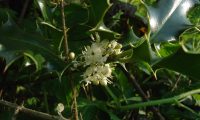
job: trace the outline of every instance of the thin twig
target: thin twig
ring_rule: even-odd
[[[124,69],[120,64],[119,66],[123,72],[127,77],[130,81],[131,80],[132,83],[133,81],[133,84],[136,90],[140,95],[143,99],[145,101],[149,101],[149,99],[147,95],[145,93],[140,86],[133,75],[129,72]],[[165,120],[165,118],[164,118],[156,107],[151,107],[151,108],[155,115],[157,115],[157,118],[158,116],[160,120]]]
[[[72,83],[73,91],[73,98],[74,106],[73,107],[75,120],[79,120],[78,114],[77,103],[76,97],[77,93],[76,88],[75,88],[73,83]],[[74,81],[70,81],[72,82]]]
[[[108,104],[110,107],[121,109],[124,110],[129,110],[135,108],[147,107],[152,106],[158,105],[169,104],[176,104],[180,101],[181,101],[185,98],[194,94],[198,94],[200,93],[200,89],[196,89],[194,90],[190,90],[192,91],[185,92],[181,94],[177,95],[176,96],[162,99],[148,101],[144,102],[131,104],[123,106],[115,106]]]
[[[172,93],[175,89],[176,89],[178,84],[181,79],[181,76],[183,75],[180,74],[177,79],[176,82],[171,90]]]
[[[76,98],[77,96],[77,92],[76,88],[74,84],[74,82],[72,78],[71,73],[70,76],[69,76],[71,80],[72,91],[73,93],[72,92],[73,96],[73,99],[72,110],[74,114],[74,118],[75,120],[79,120],[78,112],[78,108],[77,105],[78,107]]]
[[[149,99],[140,86],[133,75],[129,73],[128,72],[129,76],[129,77],[133,83],[136,89],[139,93],[143,99],[145,101],[149,101]],[[166,120],[164,118],[156,107],[151,107],[151,108],[155,115],[156,114],[160,119],[161,120]]]
[[[23,8],[20,14],[20,16],[18,20],[18,24],[20,24],[22,21],[24,17],[28,7],[30,0],[26,0],[24,4]]]
[[[13,116],[12,115],[12,120],[16,120],[18,114],[20,109],[20,107],[16,108],[16,109]]]
[[[61,117],[52,115],[45,113],[41,112],[26,108],[22,106],[20,106],[16,104],[3,100],[0,100],[0,105],[6,106],[12,108],[16,109],[17,110],[19,111],[17,112],[22,112],[33,116],[41,118],[46,120],[68,120],[70,119],[63,118],[61,119]]]
[[[65,54],[66,60],[68,60],[69,50],[68,45],[67,32],[68,28],[67,28],[65,23],[66,19],[65,21],[64,7],[65,5],[64,0],[61,0],[61,10],[62,18],[63,32],[64,46],[65,52],[64,50]],[[77,103],[76,98],[77,94],[76,89],[74,86],[74,82],[73,84],[74,81],[71,81],[72,88],[73,94],[73,98],[74,106],[73,107],[75,120],[79,120],[78,115]]]
[[[65,17],[64,8],[65,4],[64,6],[64,0],[61,0],[61,8],[62,22],[63,30],[64,44],[64,50],[66,51],[64,51],[67,58],[65,59],[68,59],[69,50],[68,45],[67,33],[67,29],[65,21]]]
[[[65,22],[66,21],[65,18],[64,9],[65,3],[64,5],[64,0],[61,0],[61,10],[62,18],[63,32],[64,46],[65,52],[64,50],[65,54],[66,60],[68,60],[69,50],[68,45],[67,32],[67,28]],[[75,89],[74,84],[72,80],[71,82],[73,94],[73,98],[74,106],[73,105],[74,109],[73,107],[74,111],[74,114],[75,120],[78,120],[78,111],[77,107],[76,94],[77,96],[76,87]]]

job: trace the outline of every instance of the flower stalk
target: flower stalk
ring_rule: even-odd
[[[128,105],[124,106],[117,107],[124,110],[127,110],[137,108],[152,106],[166,104],[170,104],[172,103],[177,104],[178,102],[179,101],[191,95],[200,93],[200,89],[195,89],[197,90],[192,90],[181,94],[170,98],[161,99],[157,100],[155,100],[144,102],[133,104]]]

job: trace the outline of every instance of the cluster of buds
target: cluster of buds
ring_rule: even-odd
[[[99,41],[93,42],[91,46],[86,46],[84,51],[82,52],[84,60],[84,66],[87,67],[86,70],[83,75],[83,78],[87,85],[92,83],[97,85],[100,84],[105,86],[106,85],[109,83],[113,83],[109,80],[112,78],[112,68],[110,64],[108,63],[106,63],[109,56],[113,55],[117,55],[121,53],[121,51],[122,45],[121,45],[114,40],[110,42],[108,41]]]

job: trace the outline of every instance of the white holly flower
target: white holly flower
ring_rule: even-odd
[[[97,85],[100,84],[104,86],[105,86],[108,84],[113,83],[109,80],[112,78],[112,69],[110,65],[105,63],[107,62],[107,60],[110,55],[116,55],[121,53],[121,51],[122,45],[121,45],[114,40],[110,42],[106,41],[99,41],[93,42],[91,46],[87,46],[83,52],[82,51],[83,55],[84,61],[83,61],[85,65],[83,66],[87,66],[85,73],[83,75],[84,80],[82,80],[86,83],[86,87],[87,85],[92,83]]]
[[[88,67],[83,75],[84,80],[82,80],[86,82],[86,86],[87,85],[92,83],[97,85],[100,84],[105,86],[106,85],[108,84],[106,83],[113,83],[108,79],[112,77],[111,75],[112,71],[111,66],[110,68],[109,64],[105,64],[107,65],[93,65]]]
[[[117,42],[114,40],[110,42],[108,46],[108,50],[109,54],[113,54],[116,55],[121,53],[121,51],[122,45]]]
[[[85,64],[86,66],[88,65],[97,64],[101,64],[105,63],[108,57],[108,55],[105,55],[105,50],[107,42],[97,42],[93,43],[91,46],[87,46],[85,49],[85,51],[83,51],[83,55],[85,60]]]
[[[105,66],[101,66],[100,70],[102,71],[100,71],[101,73],[102,74],[107,77],[110,77],[112,72],[112,70],[109,64],[105,64]]]

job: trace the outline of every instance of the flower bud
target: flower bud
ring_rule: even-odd
[[[109,65],[110,64],[106,64],[103,68],[102,70],[102,74],[106,76],[106,77],[109,76],[107,77],[111,76],[112,71]]]
[[[99,81],[101,85],[106,86],[107,86],[107,80],[105,79],[103,79]]]
[[[99,81],[98,80],[94,80],[92,81],[94,85],[99,85]]]
[[[109,47],[114,48],[115,48],[118,43],[117,42],[113,40],[112,42],[111,40],[111,44],[110,42]]]
[[[75,57],[75,53],[74,52],[70,52],[68,57],[69,57],[70,60],[73,60]]]
[[[115,47],[115,49],[121,49],[122,47],[122,45],[121,44],[117,44]]]
[[[59,103],[56,108],[57,112],[61,113],[64,109],[64,105],[61,103]]]

